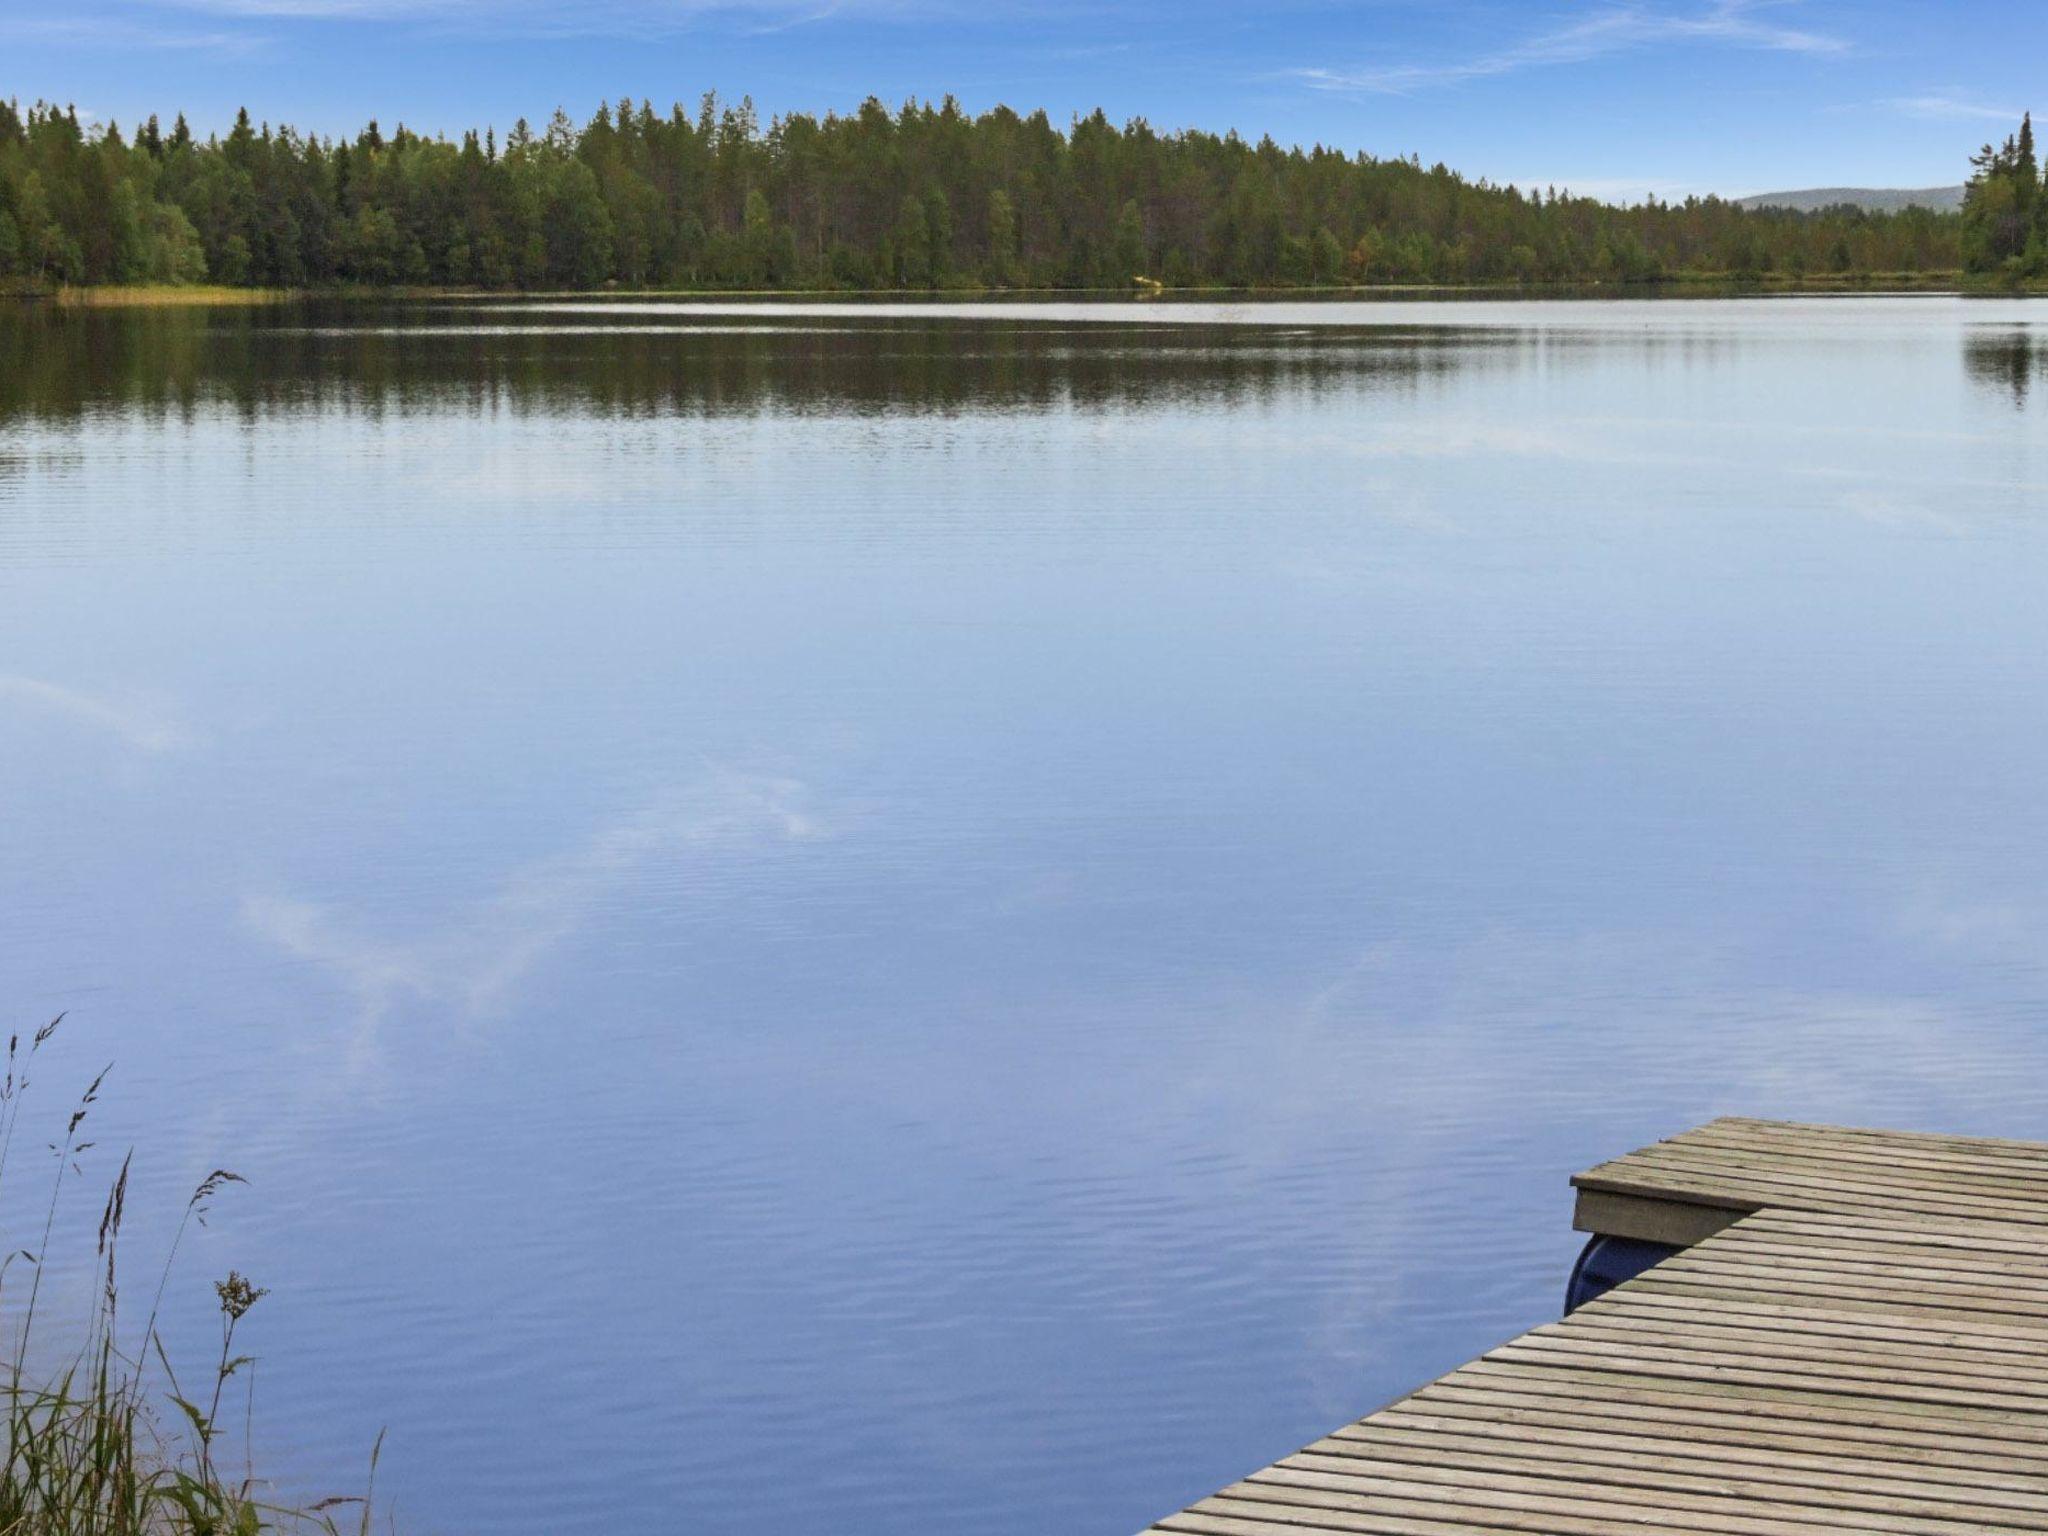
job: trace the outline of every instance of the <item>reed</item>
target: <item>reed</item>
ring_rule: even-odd
[[[15,1328],[11,1355],[0,1367],[0,1411],[5,1414],[6,1452],[0,1471],[0,1536],[255,1536],[266,1531],[298,1536],[369,1536],[372,1512],[368,1495],[293,1506],[272,1496],[250,1466],[235,1474],[223,1467],[222,1424],[252,1358],[236,1351],[237,1331],[267,1291],[233,1270],[214,1286],[220,1321],[221,1350],[188,1385],[180,1379],[157,1326],[179,1249],[192,1222],[203,1223],[211,1202],[240,1176],[217,1169],[194,1188],[166,1253],[145,1321],[132,1335],[123,1328],[117,1263],[134,1153],[129,1152],[108,1190],[97,1227],[94,1298],[82,1334],[53,1343],[37,1331],[44,1267],[68,1178],[88,1148],[92,1112],[108,1073],[103,1069],[73,1107],[62,1137],[50,1144],[57,1166],[46,1201],[37,1195],[38,1249],[15,1248],[0,1264],[0,1319]],[[61,1015],[28,1038],[10,1037],[0,1087],[0,1198],[19,1180],[8,1168],[27,1090],[40,1052],[62,1025]],[[16,1310],[21,1266],[28,1267],[26,1295]],[[381,1438],[369,1458],[372,1485]],[[56,1362],[38,1375],[34,1362]]]

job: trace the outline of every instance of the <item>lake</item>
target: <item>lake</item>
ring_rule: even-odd
[[[273,1290],[243,1326],[256,1367],[256,1461],[297,1493],[357,1492],[381,1428],[379,1487],[405,1533],[1127,1533],[1557,1311],[1575,1243],[1566,1175],[1721,1111],[2040,1138],[2048,1115],[2048,307],[2017,300],[1845,297],[1689,301],[890,305],[536,301],[0,314],[0,1025],[25,1032],[70,1009],[43,1053],[0,1209],[8,1248],[39,1239],[52,1136],[94,1071],[114,1061],[51,1247],[52,1306],[83,1307],[101,1198],[128,1145],[137,1149],[123,1262],[146,1292],[188,1190],[215,1165],[247,1175],[187,1238],[165,1305],[174,1356],[217,1349],[208,1283],[234,1265]]]

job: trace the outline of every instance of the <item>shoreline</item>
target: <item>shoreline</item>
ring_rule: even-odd
[[[1553,299],[1678,298],[1882,293],[1991,297],[2048,294],[2048,280],[2014,282],[1951,271],[1921,273],[1862,273],[1800,277],[1772,274],[1749,280],[1714,274],[1681,274],[1653,282],[1336,284],[1255,287],[992,288],[975,286],[910,289],[641,287],[612,286],[594,289],[502,289],[465,286],[353,285],[287,289],[206,285],[140,284],[44,287],[23,283],[0,286],[0,299],[70,309],[259,307],[303,301],[360,302],[427,300],[489,301],[523,299],[587,300],[632,299],[876,302],[915,302],[1233,301],[1447,297]]]

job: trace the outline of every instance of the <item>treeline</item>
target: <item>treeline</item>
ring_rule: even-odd
[[[2024,116],[2017,133],[1998,146],[1987,144],[1971,159],[1972,175],[1967,185],[1961,219],[1962,254],[1968,271],[2018,277],[2037,277],[2048,273],[2048,191],[2037,159],[2030,113]]]
[[[1140,119],[1117,128],[1098,111],[1060,132],[1042,112],[966,114],[950,99],[889,110],[872,99],[851,115],[785,115],[762,127],[749,101],[727,106],[708,95],[694,114],[619,101],[578,127],[559,110],[544,131],[468,132],[458,143],[371,124],[351,142],[253,124],[245,110],[227,135],[196,139],[184,121],[85,129],[73,110],[0,104],[0,275],[35,283],[194,282],[266,286],[431,284],[493,287],[995,288],[1504,282],[1644,282],[1672,276],[1949,271],[1961,265],[1958,218],[1915,208],[1888,214],[1746,210],[1712,197],[1617,207],[1589,197],[1470,181],[1445,167],[1189,130],[1162,135]]]

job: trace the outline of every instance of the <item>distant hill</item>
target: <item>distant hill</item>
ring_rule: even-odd
[[[1958,210],[1963,202],[1964,188],[1958,185],[1917,189],[1884,189],[1835,187],[1764,193],[1735,200],[1738,206],[1753,209],[1775,208],[1803,212],[1811,212],[1834,206],[1852,205],[1869,212],[1891,212],[1915,206],[1946,212]]]

